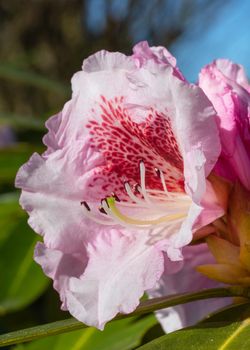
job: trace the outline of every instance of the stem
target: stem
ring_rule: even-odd
[[[129,314],[118,314],[115,318],[115,320],[121,319],[129,317],[137,316],[154,311],[165,308],[198,300],[214,298],[241,296],[241,297],[250,298],[250,290],[241,286],[232,286],[227,288],[217,288],[204,290],[193,293],[186,293],[142,301],[135,311]],[[68,332],[88,327],[88,326],[73,318],[68,318],[68,319],[26,329],[0,335],[0,347],[21,343],[30,341],[44,337]]]

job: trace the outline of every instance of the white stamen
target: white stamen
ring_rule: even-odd
[[[164,191],[168,197],[172,197],[171,196],[167,188],[165,181],[164,175],[162,171],[160,170],[159,170],[161,182],[163,187]]]
[[[142,204],[143,202],[143,201],[136,197],[131,188],[129,183],[127,182],[125,182],[124,185],[126,191],[128,195],[132,200],[133,201],[139,204]]]
[[[84,211],[85,215],[94,221],[102,225],[123,225],[121,226],[141,230],[148,229],[153,239],[157,240],[165,238],[175,232],[187,215],[190,207],[191,200],[186,194],[178,192],[169,192],[166,185],[163,171],[156,168],[156,170],[161,182],[163,189],[161,190],[146,189],[146,170],[144,162],[140,161],[139,167],[140,171],[140,184],[136,187],[141,196],[137,197],[128,181],[123,184],[127,195],[131,202],[120,201],[115,195],[106,198],[101,201],[102,209],[103,213],[92,213],[86,202],[82,202],[84,205]],[[125,208],[131,209],[135,216],[128,215],[128,211],[124,212],[119,209]]]
[[[94,214],[90,211],[84,206],[81,208],[83,208],[85,216],[98,223],[104,225],[114,225],[114,223],[108,218],[105,220],[100,219],[100,217]],[[100,216],[102,217],[101,214]]]
[[[147,194],[145,182],[145,172],[146,174],[145,166],[143,161],[140,161],[139,167],[140,167],[140,186],[139,190],[143,196],[146,202],[150,204],[151,204],[151,201],[148,195]]]

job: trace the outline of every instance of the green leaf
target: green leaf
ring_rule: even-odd
[[[13,183],[15,179],[16,173],[19,168],[23,163],[27,162],[29,158],[34,151],[40,151],[42,150],[31,146],[32,145],[20,144],[14,144],[13,146],[6,148],[0,149],[0,183],[9,182]]]
[[[0,126],[3,125],[7,125],[12,127],[16,129],[29,129],[39,131],[45,131],[45,121],[46,121],[45,117],[39,119],[33,116],[20,115],[7,112],[0,112]]]
[[[10,79],[16,81],[26,84],[49,91],[66,96],[69,92],[69,90],[63,83],[59,82],[53,80],[36,73],[29,70],[25,70],[23,67],[21,68],[9,63],[5,63],[1,62],[0,65],[0,78]]]
[[[31,229],[27,226],[26,218],[14,221],[14,225],[2,241],[0,239],[0,265],[1,277],[0,300],[0,315],[2,315],[23,308],[35,300],[46,288],[49,280],[45,277],[39,266],[33,261],[33,256],[34,246],[37,240],[36,236]]]
[[[16,193],[6,193],[8,194],[4,194],[0,195],[0,246],[8,236],[11,231],[15,226],[16,224],[16,220],[18,220],[21,218],[25,217],[25,213],[21,208],[18,202],[18,197],[20,196]]]
[[[250,298],[250,289],[239,286],[234,286],[226,288],[215,288],[192,293],[186,293],[174,295],[143,301],[140,304],[131,314],[120,314],[114,319],[121,319],[140,315],[164,308],[197,300],[221,297],[240,296],[246,298]],[[0,347],[25,342],[44,337],[63,333],[80,329],[87,326],[72,317],[63,321],[59,321],[18,331],[0,335]]]
[[[145,345],[138,348],[138,350],[163,350],[168,349],[181,350],[185,349],[192,350],[238,350],[236,349],[246,350],[250,349],[250,305],[248,302],[247,304],[235,305],[232,306],[212,315],[194,327],[190,327],[158,338]]]
[[[104,331],[100,331],[92,327],[84,330],[80,330],[39,340],[26,345],[20,345],[12,350],[42,350],[46,349],[61,350],[116,350],[127,350],[135,347],[141,345],[141,339],[148,330],[157,323],[155,317],[151,315],[138,320],[132,319],[125,319],[108,324]]]

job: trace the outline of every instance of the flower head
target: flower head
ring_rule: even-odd
[[[214,118],[215,114],[213,107],[201,89],[197,86],[187,83],[175,65],[175,60],[165,48],[149,48],[147,43],[139,43],[134,49],[134,54],[130,57],[121,54],[100,51],[83,62],[83,70],[72,78],[73,95],[62,111],[47,122],[49,133],[43,138],[48,150],[41,156],[36,154],[20,169],[16,179],[16,186],[22,188],[21,204],[30,215],[29,222],[36,232],[44,236],[44,242],[37,245],[35,259],[43,268],[46,274],[54,279],[54,287],[59,291],[64,309],[68,309],[78,319],[88,324],[103,328],[104,324],[119,312],[127,313],[134,310],[145,290],[153,288],[164,272],[163,258],[165,254],[173,261],[182,259],[181,248],[191,242],[194,223],[203,208],[199,205],[206,190],[206,179],[220,154],[220,142]],[[218,215],[217,211],[210,215],[210,220],[214,220]]]
[[[200,74],[199,81],[199,85],[204,91],[214,106],[218,115],[217,122],[220,131],[220,135],[222,146],[222,152],[214,170],[219,175],[233,182],[239,180],[246,189],[250,190],[250,88],[243,67],[226,60],[216,60],[211,64],[204,67]]]
[[[221,177],[220,184],[227,180],[226,191],[222,191],[218,188],[217,193],[220,193],[222,198],[229,198],[226,213],[222,218],[214,223],[215,229],[214,235],[207,237],[207,243],[217,262],[216,264],[200,266],[198,270],[207,276],[218,281],[230,284],[235,284],[250,285],[250,256],[249,252],[250,240],[250,135],[250,87],[242,67],[227,60],[218,60],[202,69],[200,74],[199,85],[202,88],[213,104],[218,114],[217,123],[219,128],[222,147],[222,151],[213,171]]]

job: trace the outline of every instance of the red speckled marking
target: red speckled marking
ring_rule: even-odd
[[[131,185],[140,183],[139,162],[143,159],[146,169],[146,188],[163,190],[160,179],[156,175],[155,168],[162,170],[164,174],[167,187],[169,191],[184,192],[183,160],[175,137],[172,130],[170,120],[166,115],[163,115],[154,110],[149,111],[149,115],[144,123],[137,123],[133,122],[127,110],[123,106],[123,97],[117,97],[112,100],[107,100],[101,95],[100,111],[102,121],[99,123],[95,120],[91,118],[87,126],[90,130],[92,147],[102,152],[107,162],[106,166],[98,170],[90,185],[95,187],[95,182],[100,182],[100,178],[107,178],[102,187],[105,194],[110,195],[112,191],[116,192],[118,196],[124,194],[124,189],[123,185],[124,181],[129,181]]]

